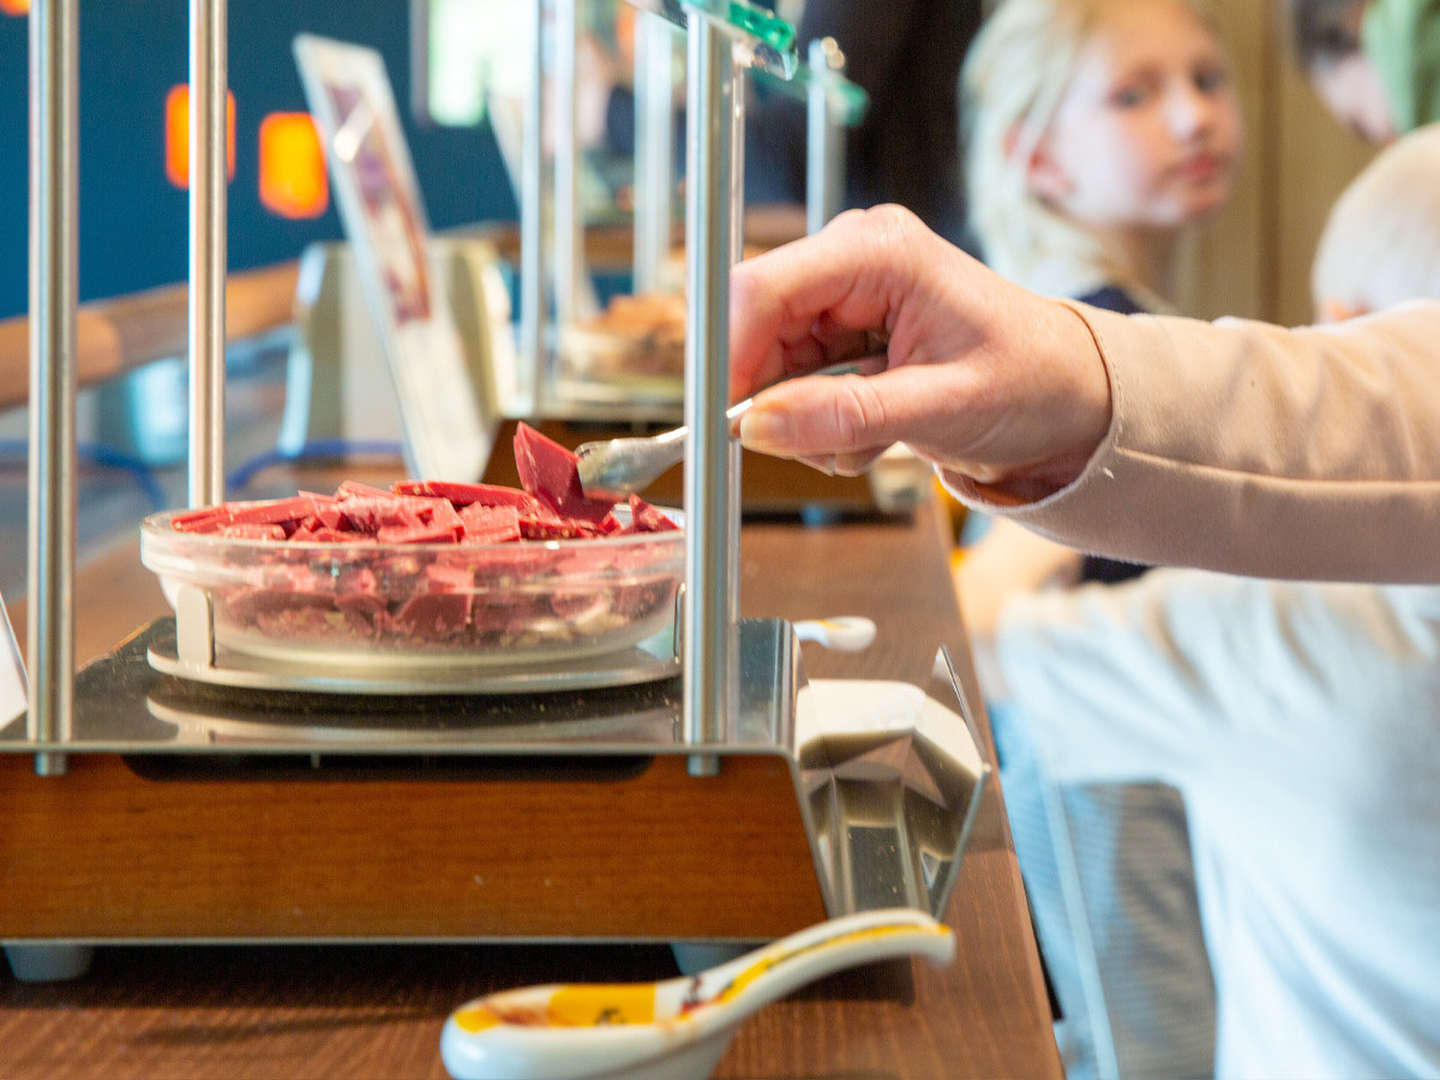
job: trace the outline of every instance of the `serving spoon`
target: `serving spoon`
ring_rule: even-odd
[[[618,438],[583,443],[576,450],[579,475],[583,491],[587,496],[622,497],[642,490],[667,470],[684,460],[689,434],[688,426],[682,426],[652,436]],[[883,365],[874,360],[861,359],[838,362],[810,373],[813,377],[871,373]],[[753,404],[753,396],[729,406],[726,417],[732,430]]]
[[[701,1080],[715,1068],[736,1028],[756,1010],[823,976],[858,964],[918,954],[938,965],[951,963],[956,949],[952,931],[926,914],[912,909],[886,909],[826,921],[699,974],[650,983],[543,985],[501,992],[465,1004],[448,1017],[441,1036],[442,1060],[452,1076],[459,1080]]]
[[[683,425],[653,436],[618,438],[584,443],[577,448],[578,470],[583,491],[588,496],[624,496],[643,490],[663,473],[684,459],[688,442],[689,428]],[[735,425],[753,404],[753,398],[747,398],[727,408],[726,417],[730,425]]]

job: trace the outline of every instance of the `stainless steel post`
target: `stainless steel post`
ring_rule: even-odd
[[[27,736],[33,741],[66,742],[72,735],[74,660],[74,578],[76,531],[75,436],[78,178],[77,147],[78,47],[77,0],[33,0],[29,21],[30,230],[29,247],[29,304],[30,402],[27,629],[29,696]],[[66,770],[63,753],[37,753],[34,769],[41,775],[60,775]]]
[[[576,122],[577,98],[577,0],[555,0],[555,86],[554,114],[556,135],[554,166],[554,203],[555,301],[557,326],[568,326],[576,320],[580,264],[581,223],[579,219],[579,146]]]
[[[807,52],[811,79],[808,92],[807,129],[807,231],[816,233],[839,212],[844,200],[846,132],[830,102],[830,73],[844,70],[844,56],[834,39],[829,37],[811,41]]]
[[[542,332],[546,305],[542,263],[544,239],[543,141],[542,137],[543,93],[545,70],[544,28],[546,0],[533,0],[532,68],[526,96],[523,122],[520,206],[521,259],[519,348],[530,405],[538,407],[542,387],[549,384],[542,379]]]
[[[731,123],[729,167],[730,171],[729,195],[730,245],[730,260],[732,265],[743,258],[745,222],[745,128],[747,80],[747,67],[742,67],[737,60],[732,58],[731,91],[728,109]]]
[[[634,209],[634,293],[639,294],[663,290],[663,271],[669,251],[675,182],[673,134],[674,129],[673,88],[673,29],[663,17],[643,10],[637,12],[635,71],[636,117]]]
[[[190,0],[189,109],[189,157],[190,179],[189,220],[189,502],[194,506],[213,504],[224,500],[224,401],[227,244],[226,217],[228,123],[227,118],[227,0]]]
[[[729,439],[727,449],[727,506],[724,542],[728,556],[726,579],[726,618],[731,634],[727,663],[732,674],[728,675],[727,716],[739,716],[739,696],[738,630],[740,617],[740,553],[742,498],[742,449],[738,439]],[[731,128],[729,201],[730,241],[729,261],[732,267],[743,258],[745,220],[745,126],[748,73],[734,58],[732,48],[731,89],[729,107]],[[727,275],[725,318],[727,341],[725,369],[727,377],[722,390],[723,400],[728,401],[728,279]]]
[[[735,711],[737,680],[736,659],[738,630],[730,608],[732,558],[729,531],[729,434],[724,412],[728,396],[728,317],[731,234],[730,207],[736,73],[731,40],[706,18],[692,11],[688,28],[686,235],[688,292],[685,396],[685,418],[691,434],[684,483],[687,597],[683,633],[683,723],[686,742],[699,746],[723,741]],[[713,774],[720,766],[716,755],[691,755],[689,769],[695,775]]]

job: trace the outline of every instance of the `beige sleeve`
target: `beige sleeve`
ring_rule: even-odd
[[[1234,319],[1213,324],[1170,317],[1128,316],[1072,305],[1092,329],[1109,372],[1113,407],[1111,429],[1078,480],[1036,504],[1001,507],[962,483],[955,492],[971,506],[1013,519],[1051,538],[1085,550],[1146,563],[1183,565],[1265,577],[1386,582],[1440,582],[1440,303],[1426,302],[1337,326],[1291,330]]]

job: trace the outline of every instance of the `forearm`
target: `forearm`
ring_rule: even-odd
[[[1036,502],[1008,506],[985,489],[952,474],[946,477],[969,504],[1005,516],[1074,547],[1143,562],[1181,564],[1269,577],[1420,582],[1440,581],[1440,303],[1411,307],[1334,330],[1287,331],[1252,323],[1207,324],[1168,318],[1125,318],[1075,305],[1095,335],[1110,378],[1112,415],[1108,433],[1075,482]]]

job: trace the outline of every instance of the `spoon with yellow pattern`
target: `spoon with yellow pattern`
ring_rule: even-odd
[[[441,1048],[444,1065],[457,1080],[704,1080],[713,1071],[737,1026],[760,1008],[821,977],[852,966],[914,954],[943,965],[954,959],[955,943],[951,931],[926,914],[912,909],[888,909],[843,917],[818,924],[697,975],[637,984],[558,984],[503,991],[468,1003],[451,1014],[442,1031]]]

